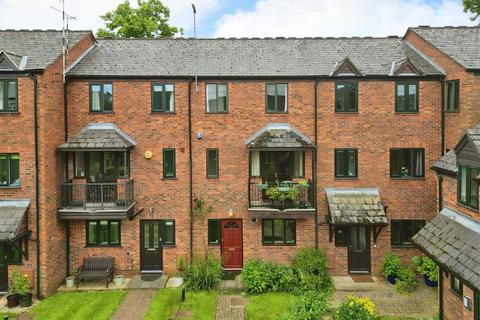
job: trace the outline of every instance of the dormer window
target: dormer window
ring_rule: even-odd
[[[478,209],[478,183],[476,177],[480,174],[480,170],[479,168],[466,165],[459,165],[458,170],[458,180],[457,184],[458,190],[457,197],[457,201],[462,204],[474,209]]]
[[[359,70],[348,57],[338,62],[337,62],[330,74],[332,76],[362,76],[362,74]]]

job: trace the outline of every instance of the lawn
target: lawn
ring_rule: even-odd
[[[47,298],[34,307],[28,314],[36,320],[58,320],[62,319],[77,320],[81,320],[85,319],[92,320],[105,320],[109,319],[128,292],[121,290],[114,291],[79,292],[58,293]]]
[[[187,310],[192,312],[192,316],[191,319],[200,320],[210,320],[214,317],[216,306],[217,291],[205,292],[186,292],[186,301],[181,303],[181,289],[161,289],[163,290],[158,290],[151,303],[144,319],[147,320],[168,320],[179,310]]]
[[[291,310],[298,298],[292,294],[286,293],[273,292],[259,295],[249,296],[249,302],[246,308],[246,315],[248,320],[275,320],[284,318],[291,314]]]

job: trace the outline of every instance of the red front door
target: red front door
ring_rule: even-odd
[[[242,228],[242,220],[237,220],[227,219],[222,221],[221,225],[222,233],[221,251],[222,253],[223,267],[226,269],[235,269],[243,267],[243,251]]]

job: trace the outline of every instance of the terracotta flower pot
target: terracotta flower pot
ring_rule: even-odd
[[[17,294],[11,294],[7,296],[7,306],[8,308],[12,308],[18,306],[19,302],[19,295]]]

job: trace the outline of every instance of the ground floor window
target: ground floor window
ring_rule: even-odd
[[[88,221],[86,226],[87,242],[87,246],[98,246],[96,245],[105,246],[116,246],[120,245],[120,221],[112,220],[98,220],[94,221]]]
[[[8,262],[14,264],[21,264],[22,262],[22,255],[21,250],[23,243],[21,239],[19,239],[9,245],[7,253],[8,258]]]
[[[292,245],[296,244],[296,220],[278,219],[262,219],[262,243],[266,245]]]
[[[174,245],[175,243],[175,220],[164,220],[163,223],[163,244],[166,245]]]
[[[335,246],[346,246],[349,244],[349,240],[350,228],[346,226],[339,226],[335,228]]]
[[[461,280],[452,274],[451,275],[451,289],[453,292],[461,297],[463,296],[463,284]]]
[[[412,246],[413,244],[411,238],[425,226],[425,220],[392,220],[391,227],[391,242],[392,246]]]
[[[209,219],[208,222],[208,243],[211,245],[216,245],[220,244],[220,230],[221,220],[217,219]]]

